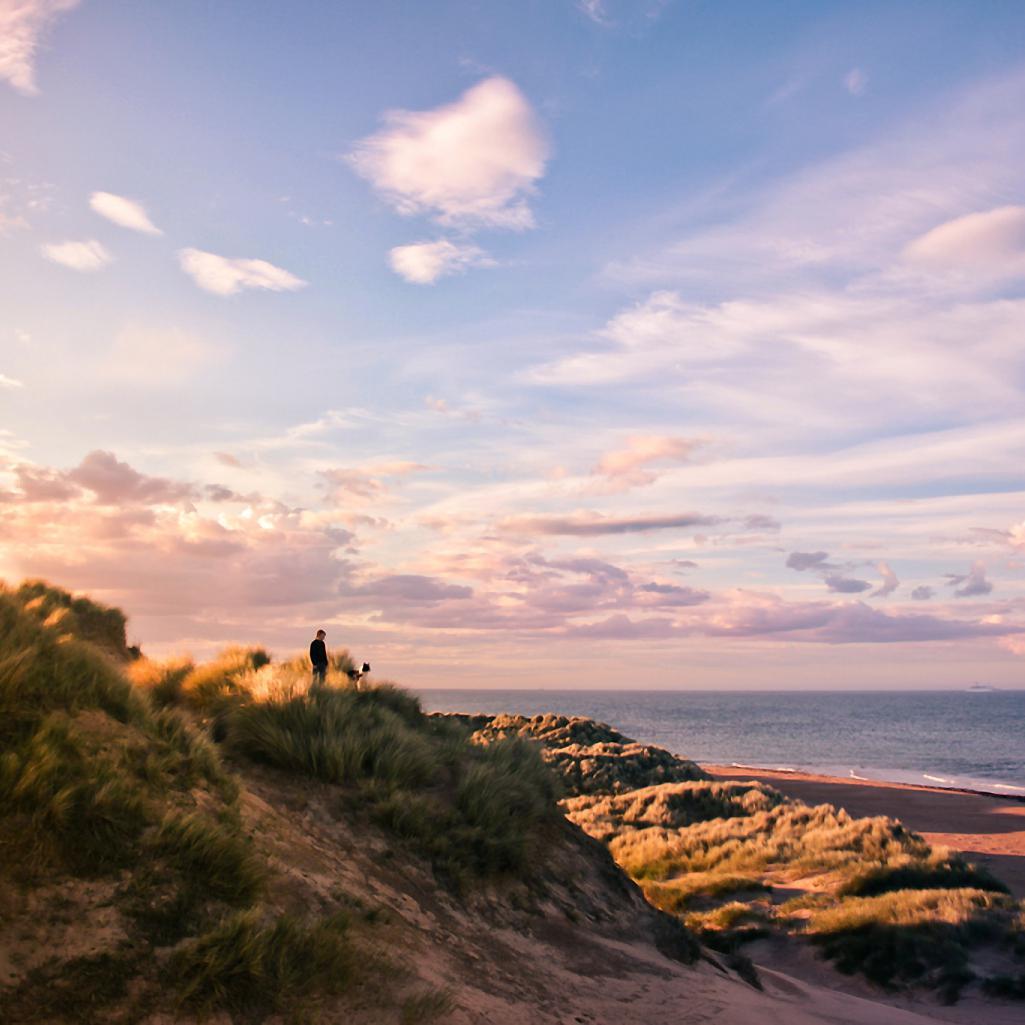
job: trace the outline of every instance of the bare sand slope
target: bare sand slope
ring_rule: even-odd
[[[389,956],[398,959],[416,979],[395,977],[396,987],[442,989],[451,995],[453,1008],[440,1019],[451,1025],[941,1025],[930,1009],[886,1006],[867,994],[837,992],[815,978],[800,981],[780,971],[765,970],[761,992],[718,964],[715,953],[688,965],[669,957],[652,935],[657,916],[636,887],[615,869],[605,848],[567,824],[549,852],[542,890],[521,895],[533,907],[519,911],[497,890],[456,899],[437,887],[429,873],[404,858],[389,856],[389,841],[374,830],[354,829],[350,818],[339,814],[330,788],[254,770],[248,777],[247,814],[278,861],[281,884],[306,893],[311,904],[337,886],[360,895],[368,905],[388,909]],[[317,1021],[364,1025],[381,1025],[380,1011],[349,1007],[343,1017],[323,1013]]]
[[[809,774],[743,770],[717,765],[703,765],[704,769],[717,778],[764,781],[787,795],[810,804],[830,803],[844,808],[853,816],[888,816],[896,818],[934,844],[946,845],[961,852],[970,860],[990,870],[1007,884],[1018,898],[1025,898],[1025,800],[910,785],[858,781]]]

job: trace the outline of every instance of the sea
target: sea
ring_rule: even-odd
[[[535,714],[550,712],[596,719],[643,743],[660,746],[699,763],[817,773],[846,777],[972,790],[1025,798],[1025,690],[918,691],[912,692],[803,691],[757,692],[722,691],[490,690],[421,689],[417,692],[426,711]]]

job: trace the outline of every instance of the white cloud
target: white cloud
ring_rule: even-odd
[[[844,76],[844,86],[849,93],[854,96],[859,96],[863,94],[867,88],[868,80],[867,76],[861,68],[853,68]]]
[[[35,61],[42,37],[59,15],[77,6],[78,0],[0,0],[0,78],[7,79],[14,88],[26,95],[35,95],[39,92],[35,77]]]
[[[389,261],[391,268],[407,281],[420,284],[432,284],[442,277],[465,272],[469,267],[494,266],[495,262],[481,249],[475,245],[455,243],[445,238],[432,242],[421,242],[396,247],[390,250]]]
[[[163,235],[162,231],[153,224],[141,203],[131,199],[107,192],[98,191],[92,193],[90,199],[90,207],[98,214],[118,225],[129,229],[152,235]]]
[[[533,109],[514,83],[497,75],[478,83],[454,102],[428,111],[395,110],[386,114],[383,130],[358,142],[348,159],[354,170],[378,189],[401,214],[429,213],[442,224],[469,227],[485,226],[521,229],[532,227],[535,220],[526,200],[536,181],[543,176],[549,149]]]
[[[0,389],[11,390],[20,389],[24,387],[23,382],[19,380],[0,373]]]
[[[935,264],[956,265],[1002,263],[1018,260],[1019,264],[1025,256],[1025,207],[1012,205],[966,215],[945,222],[912,241],[905,249],[905,256],[912,260]]]
[[[81,242],[69,241],[61,243],[42,245],[41,250],[45,258],[80,272],[91,272],[99,270],[108,265],[113,259],[111,255],[101,243],[95,240]]]
[[[308,283],[287,271],[266,261],[257,259],[229,258],[192,248],[186,248],[178,252],[181,268],[204,290],[223,296],[234,294],[244,289],[263,289],[273,291],[294,291],[305,287]]]

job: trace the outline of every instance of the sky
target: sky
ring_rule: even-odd
[[[127,610],[130,636],[149,653],[206,656],[228,643],[261,643],[282,654],[304,647],[318,626],[382,675],[412,686],[636,688],[932,688],[1025,685],[1025,17],[1020,2],[699,2],[691,0],[465,0],[413,3],[0,0],[0,579],[41,576]]]

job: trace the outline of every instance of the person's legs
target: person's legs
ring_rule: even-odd
[[[314,687],[323,686],[325,682],[326,671],[326,667],[320,666],[313,667],[312,680],[312,686]]]

